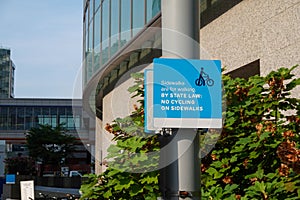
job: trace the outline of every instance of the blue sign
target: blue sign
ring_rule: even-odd
[[[153,127],[192,128],[222,128],[222,103],[221,80],[221,62],[218,60],[204,60],[178,59],[160,58],[158,59],[154,59],[153,65],[153,100],[151,100],[153,103]]]
[[[14,174],[6,174],[6,184],[15,184],[16,179],[16,175]]]

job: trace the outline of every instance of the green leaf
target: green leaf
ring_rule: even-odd
[[[250,154],[249,158],[252,159],[258,158],[260,155],[260,153],[256,151],[252,151]]]
[[[264,139],[268,138],[271,133],[269,132],[265,132],[261,134],[260,137],[260,141],[264,140]]]
[[[237,155],[235,155],[230,159],[230,163],[236,162],[238,159]]]
[[[103,196],[104,198],[109,199],[110,199],[111,195],[112,197],[112,192],[110,188],[109,190],[104,193]]]
[[[224,189],[224,194],[232,194],[233,193],[233,189],[234,190],[240,186],[236,184],[231,184],[233,185],[226,185]]]
[[[211,167],[207,170],[205,171],[208,173],[216,179],[220,178],[224,175],[220,173],[214,168]]]
[[[156,176],[146,176],[145,178],[141,179],[141,183],[143,184],[147,183],[148,184],[153,184],[153,183],[157,184],[158,182],[158,177]]]
[[[117,182],[119,183],[114,187],[115,190],[119,190],[120,191],[124,189],[128,189],[133,183],[134,185],[134,181],[129,179],[124,179],[124,178],[119,181],[121,182]]]
[[[230,171],[233,173],[235,173],[239,171],[241,169],[238,167],[236,167]]]
[[[221,168],[223,165],[224,164],[220,161],[216,161],[212,163],[211,166],[217,168]]]
[[[142,73],[132,73],[131,76],[133,79],[140,79],[144,78],[144,74]]]
[[[265,193],[266,186],[265,185],[263,181],[262,182],[256,181],[254,187],[259,191],[263,193]]]
[[[262,92],[262,88],[260,87],[253,87],[249,90],[248,95],[258,95]]]
[[[119,173],[121,172],[117,170],[111,170],[108,172],[108,176],[112,177],[118,174]]]
[[[251,142],[253,140],[249,137],[245,137],[247,138],[243,138],[239,139],[239,141],[235,144],[240,144],[245,145]]]

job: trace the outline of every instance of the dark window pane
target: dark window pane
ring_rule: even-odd
[[[31,128],[32,127],[36,126],[37,125],[33,122],[35,121],[33,110],[33,107],[26,107],[25,110],[25,130],[27,130]]]
[[[24,124],[25,119],[24,118],[24,109],[23,107],[19,107],[18,109],[17,107],[17,117],[16,122],[17,120],[16,125],[16,129],[19,130],[23,130],[25,129]]]
[[[16,114],[16,107],[9,107],[9,117],[8,121],[9,125],[8,129],[11,130],[15,130],[16,128],[16,117],[17,119]]]
[[[49,107],[43,107],[42,110],[42,115],[50,115],[50,111]]]
[[[57,115],[57,107],[53,107],[51,108],[50,109],[51,115]]]

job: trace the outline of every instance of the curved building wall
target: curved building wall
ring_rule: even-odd
[[[130,93],[126,92],[128,87],[132,84],[128,79],[128,71],[135,67],[144,63],[151,63],[153,57],[160,56],[160,53],[153,53],[152,49],[156,47],[160,50],[161,42],[160,32],[156,30],[145,38],[143,32],[147,26],[158,26],[155,21],[160,12],[160,0],[85,0],[84,15],[84,19],[83,66],[83,82],[84,88],[83,97],[83,101],[91,118],[95,117],[95,147],[96,172],[98,173],[102,171],[103,158],[107,155],[105,150],[109,146],[111,137],[104,130],[105,123],[111,123],[117,117],[122,117],[127,116],[133,106],[133,101],[131,108],[123,109],[120,103],[120,99],[124,99],[127,104],[130,97]],[[114,108],[115,113],[111,112],[113,105],[121,108]]]
[[[83,80],[85,86],[93,75],[103,67],[111,57],[112,57],[138,33],[160,10],[160,0],[85,0],[84,17],[84,51],[83,60],[84,65]]]
[[[97,0],[91,1],[85,0],[84,28],[84,79],[84,93],[83,100],[95,114],[96,124],[96,172],[100,173],[102,169],[101,164],[106,154],[105,152],[110,143],[111,136],[104,129],[105,124],[109,123],[117,117],[124,117],[130,113],[134,102],[126,91],[132,83],[128,75],[131,69],[138,71],[143,68],[135,68],[143,64],[150,64],[152,58],[161,56],[161,52],[153,49],[161,49],[161,32],[147,29],[153,27],[161,28],[160,17],[160,1],[152,0]],[[248,77],[255,74],[264,75],[282,66],[289,67],[300,63],[300,42],[299,38],[300,0],[287,1],[259,0],[200,0],[201,21],[200,38],[201,49],[200,54],[201,59],[220,59],[228,72],[236,76],[243,76]],[[300,96],[299,89],[294,94]],[[296,74],[299,78],[300,69]]]

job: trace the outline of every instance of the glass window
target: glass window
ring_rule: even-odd
[[[84,57],[85,55],[84,60],[84,82],[85,84],[88,80],[87,73],[87,64],[88,48],[88,21],[87,16],[88,12],[86,12],[85,15],[85,20],[84,25],[85,29],[84,34],[85,39],[84,40],[84,46],[85,44],[84,49],[85,47],[84,51],[85,53]]]
[[[88,39],[88,52],[91,52],[93,48],[93,24],[92,23],[89,25],[88,36],[89,34]]]
[[[112,56],[113,55],[118,51],[119,47],[119,17],[120,11],[119,0],[111,0],[111,51],[110,55]]]
[[[131,36],[131,31],[130,33],[131,25],[131,1],[129,0],[121,0],[121,46],[123,46],[126,42],[130,40]]]
[[[81,128],[81,122],[80,124],[81,120],[80,116],[75,116],[74,120],[75,126],[78,130],[79,129]]]
[[[57,125],[57,115],[51,115],[51,125],[52,127],[56,127]]]
[[[139,31],[140,31],[143,26],[144,26],[145,20],[145,1],[143,0],[133,0],[133,18],[132,16],[133,22],[133,35],[134,35]]]
[[[9,125],[8,129],[11,130],[15,130],[16,128],[15,129],[16,121],[16,107],[9,107],[9,117],[8,122],[9,120]]]
[[[51,118],[49,115],[48,117],[44,117],[43,120],[42,124],[47,125],[51,125]]]
[[[8,117],[7,119],[8,115],[8,108],[6,107],[1,107],[0,110],[0,129],[3,130],[9,129],[8,128]]]
[[[37,124],[34,123],[34,119],[35,119],[33,111],[33,107],[26,107],[25,110],[25,130],[27,130],[31,128],[32,127],[36,126]]]
[[[50,109],[51,115],[55,115],[56,117],[57,113],[57,107],[51,107]]]
[[[99,9],[96,14],[94,20],[94,71],[95,71],[100,68],[100,48],[101,30],[101,9]]]
[[[100,45],[101,27],[101,18],[100,11],[99,9],[95,16],[94,23],[94,48],[95,48]]]
[[[92,75],[93,73],[92,57],[93,53],[92,55],[93,35],[93,28],[92,24],[90,24],[88,33],[89,37],[88,44],[88,51],[86,57],[87,73],[88,80]]]
[[[147,13],[147,22],[149,22],[155,15],[161,11],[161,0],[147,0],[147,9],[146,7],[147,11],[146,11]]]
[[[73,115],[72,107],[66,107],[66,114],[69,115]]]
[[[107,0],[105,0],[102,5],[102,52],[102,61],[101,63],[103,64],[107,62],[109,58],[109,32],[110,27],[109,20],[110,12],[109,1]]]
[[[147,4],[146,7],[147,5],[146,11],[146,16],[147,14],[146,18],[148,19],[146,19],[148,23],[153,17],[152,8],[153,0],[147,0]]]
[[[42,115],[46,115],[44,116],[49,115],[50,115],[50,111],[49,107],[43,107],[42,110]]]
[[[65,115],[65,107],[59,107],[58,110],[58,115]]]
[[[34,107],[34,116],[37,116],[42,114],[41,108],[39,107]]]
[[[161,0],[151,0],[153,1],[152,4],[152,18],[158,13],[161,11]]]
[[[94,0],[90,0],[89,3],[89,22],[92,20],[94,12]]]
[[[110,12],[109,7],[109,2],[110,1],[106,0],[103,2],[102,9],[103,10],[102,13],[103,17],[102,22],[102,41],[104,41],[108,39],[109,35],[109,16]]]
[[[43,125],[47,124],[51,125],[51,121],[50,108],[48,107],[43,107],[42,110],[42,115],[39,115],[38,122],[39,124],[43,124]]]
[[[16,129],[18,130],[22,130],[26,129],[24,127],[24,108],[22,107],[18,107],[17,110],[17,118]]]
[[[98,9],[101,3],[101,0],[95,0],[95,11]]]
[[[67,116],[65,115],[61,115],[59,119],[59,123],[65,125],[67,125]]]
[[[72,130],[73,129],[75,128],[74,123],[73,117],[69,116],[68,117],[68,121],[67,125],[68,129]]]
[[[58,111],[57,107],[52,107],[50,108],[51,116],[51,124],[49,124],[53,127],[56,127],[57,125],[57,117]]]

